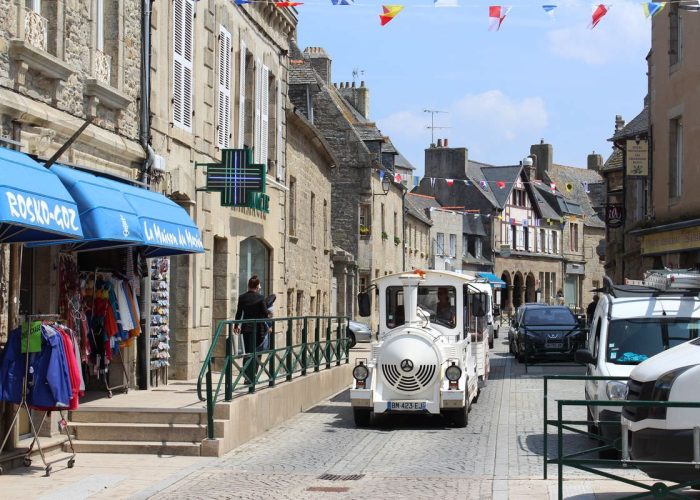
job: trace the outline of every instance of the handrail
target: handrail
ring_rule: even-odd
[[[289,381],[297,370],[302,377],[307,373],[307,361],[310,356],[314,371],[320,371],[323,362],[326,369],[330,369],[334,361],[337,367],[343,362],[349,363],[349,350],[346,332],[349,325],[349,318],[345,316],[298,316],[294,317],[230,320],[224,320],[218,324],[209,349],[201,367],[197,382],[197,395],[200,401],[206,401],[208,424],[208,438],[214,438],[214,410],[223,386],[224,390],[224,401],[232,400],[234,390],[243,379],[249,393],[255,392],[257,385],[266,374],[268,384],[271,388],[280,377]],[[241,354],[234,354],[234,328],[244,325],[256,325],[260,323],[271,323],[270,346],[266,351],[259,351],[254,347],[252,352]],[[286,327],[284,347],[276,348],[276,325],[280,323]],[[215,356],[225,325],[227,330],[225,356]],[[217,359],[223,359],[218,381],[214,382],[212,364]],[[301,335],[301,344],[293,344],[293,331],[296,325]],[[309,323],[314,322],[314,341],[308,343]],[[206,383],[206,394],[202,393],[202,382]],[[324,322],[324,339],[321,338],[321,326]],[[234,368],[238,370],[235,380],[233,374]],[[331,333],[335,329],[335,339]]]
[[[658,481],[650,486],[646,484],[595,468],[595,466],[611,466],[620,465],[624,467],[640,465],[669,466],[686,465],[698,468],[700,464],[700,426],[693,429],[693,447],[694,459],[690,462],[655,460],[634,460],[630,458],[628,436],[624,429],[621,433],[622,460],[579,458],[586,454],[617,448],[618,440],[613,441],[597,436],[603,445],[565,455],[563,448],[563,431],[565,430],[579,434],[593,436],[587,431],[574,426],[586,426],[589,421],[565,420],[563,414],[563,407],[588,407],[592,406],[607,407],[654,407],[677,408],[700,408],[700,402],[625,400],[579,400],[565,399],[557,400],[557,418],[550,420],[548,416],[548,380],[621,380],[629,380],[629,377],[617,376],[554,375],[543,376],[544,383],[544,415],[543,453],[544,479],[547,479],[547,466],[553,463],[557,464],[558,498],[563,499],[563,466],[568,466],[610,479],[619,481],[645,490],[648,495],[656,497],[680,496],[674,491],[689,486],[700,487],[700,479],[681,483],[674,481],[672,487]],[[557,427],[557,457],[550,460],[548,454],[548,429],[550,425]],[[623,498],[641,498],[641,493]],[[622,425],[621,421],[600,421],[604,423],[617,423]]]

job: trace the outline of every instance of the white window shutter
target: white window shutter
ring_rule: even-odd
[[[221,25],[219,35],[218,54],[219,64],[218,68],[219,72],[219,86],[217,108],[217,146],[222,149],[230,148],[230,126],[231,118],[230,107],[231,85],[231,34]]]
[[[246,87],[246,58],[247,52],[246,45],[241,39],[240,44],[240,53],[239,76],[239,113],[238,136],[238,148],[243,148],[245,141],[245,99],[246,95],[245,91]]]
[[[255,110],[254,117],[254,132],[253,136],[254,146],[254,160],[256,164],[262,163],[260,131],[261,125],[261,95],[262,65],[260,59],[256,59],[255,66],[255,87],[254,110]]]
[[[276,124],[277,128],[276,151],[276,174],[277,180],[285,181],[285,172],[283,163],[284,158],[283,130],[282,125],[285,111],[282,99],[282,83],[279,79],[277,82],[277,93],[276,104],[277,108],[276,117],[277,117]]]
[[[260,104],[261,112],[260,139],[259,144],[260,150],[260,163],[267,165],[269,157],[269,138],[268,134],[269,120],[269,69],[263,65],[261,72],[261,106]]]
[[[194,5],[192,0],[173,0],[173,120],[174,124],[188,131],[192,129],[193,71],[193,38]]]

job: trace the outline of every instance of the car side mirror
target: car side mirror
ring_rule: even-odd
[[[360,292],[358,295],[358,303],[359,315],[362,317],[367,317],[371,316],[371,298],[369,292]]]
[[[585,365],[588,364],[595,364],[596,360],[592,353],[589,349],[578,349],[574,355],[574,359],[577,363]]]

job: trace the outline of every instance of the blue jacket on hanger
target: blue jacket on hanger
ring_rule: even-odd
[[[17,328],[9,333],[7,345],[0,355],[0,401],[6,401],[14,403],[20,403],[22,394],[22,385],[25,369],[25,355],[21,353],[21,328]]]
[[[30,357],[30,365],[33,369],[33,377],[30,373],[31,386],[27,398],[29,405],[45,408],[58,407],[68,407],[72,394],[72,390],[67,360],[65,354],[62,336],[45,324],[42,328],[42,351]]]

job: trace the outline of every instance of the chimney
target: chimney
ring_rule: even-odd
[[[526,173],[528,180],[531,181],[536,180],[537,175],[536,170],[536,158],[532,155],[525,158],[521,163]]]
[[[468,163],[468,152],[467,148],[460,147],[446,148],[442,139],[438,139],[437,147],[432,143],[429,148],[425,150],[425,177],[448,178],[463,180],[467,179]],[[458,200],[453,200],[448,204],[456,204]]]
[[[359,113],[364,117],[369,119],[369,90],[364,81],[361,82],[359,87],[356,86],[356,82],[347,82],[339,87],[343,90],[340,93],[343,98]]]
[[[443,146],[442,139],[438,139],[437,146],[438,148],[442,148]]]
[[[616,115],[615,120],[615,132],[619,131],[623,129],[625,125],[625,120],[622,119],[621,115]]]
[[[325,50],[321,47],[307,47],[304,51],[304,53],[309,59],[313,69],[316,71],[324,82],[329,85],[331,81],[331,64],[332,60]]]
[[[443,143],[445,148],[449,147],[448,146],[448,139],[446,138],[444,138],[444,142]]]
[[[536,175],[536,179],[541,180],[545,180],[545,174],[549,172],[551,168],[553,159],[553,150],[552,145],[544,143],[543,138],[539,144],[533,145],[530,148],[530,152],[533,157]]]
[[[594,171],[599,172],[603,164],[603,160],[602,155],[596,154],[594,150],[592,153],[587,156],[587,168]]]

